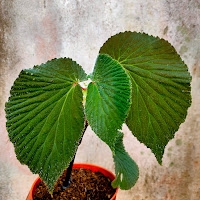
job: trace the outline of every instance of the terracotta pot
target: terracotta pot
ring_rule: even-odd
[[[89,169],[93,171],[94,172],[98,172],[98,171],[102,173],[104,176],[109,177],[111,181],[115,179],[115,177],[113,173],[104,168],[94,165],[90,164],[80,163],[81,164],[77,163],[76,165],[76,162],[73,166],[73,168],[80,168]],[[33,200],[33,196],[38,184],[41,182],[41,179],[38,177],[33,184],[26,200]],[[117,188],[115,193],[111,199],[109,200],[116,200],[116,196],[118,191],[118,188]]]

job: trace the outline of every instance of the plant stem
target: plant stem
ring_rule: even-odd
[[[68,169],[67,167],[67,171],[65,179],[63,182],[63,184],[62,188],[65,189],[69,187],[71,182],[70,178],[71,176],[72,169],[75,158],[78,148],[77,149],[71,162],[70,163]],[[79,146],[81,144],[83,136],[88,126],[88,123],[86,119],[85,124],[85,125],[82,136],[79,142]]]
[[[72,161],[70,163],[68,169],[67,167],[67,171],[65,179],[63,182],[63,184],[62,188],[65,189],[69,187],[71,182],[70,178],[71,176],[72,169],[75,158],[76,152],[75,154]]]

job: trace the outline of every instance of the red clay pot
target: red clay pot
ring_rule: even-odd
[[[115,179],[115,178],[114,174],[106,169],[95,165],[83,163],[77,163],[76,165],[76,162],[73,166],[73,168],[80,168],[89,169],[93,171],[94,172],[98,172],[98,171],[102,173],[104,176],[109,177],[111,181]],[[38,177],[33,184],[26,200],[33,200],[33,196],[38,184],[41,182],[41,179]],[[116,196],[118,191],[118,188],[117,188],[115,193],[113,197],[109,200],[116,200]]]

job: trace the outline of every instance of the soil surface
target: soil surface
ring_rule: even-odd
[[[70,186],[66,189],[62,189],[62,184],[64,180],[66,174],[66,170],[64,173],[58,180],[56,184],[55,183],[55,188],[53,194],[53,199],[51,196],[47,190],[47,189],[46,185],[42,182],[39,184],[34,194],[34,200],[53,200],[51,199],[58,200],[109,200],[114,195],[115,191],[116,190],[112,188],[111,184],[111,180],[107,177],[105,177],[102,173],[98,172],[93,172],[89,169],[85,169],[82,168],[78,169],[72,169],[71,182]]]

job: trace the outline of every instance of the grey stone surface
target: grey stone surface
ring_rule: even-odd
[[[174,139],[170,141],[166,148],[163,160],[163,166],[159,166],[152,152],[133,137],[127,127],[122,127],[125,134],[125,142],[127,150],[138,164],[140,169],[140,177],[138,182],[132,190],[119,192],[118,200],[199,200],[200,196],[200,82],[200,65],[199,61],[200,55],[200,0],[146,0],[141,1],[135,0],[98,0],[94,1],[88,0],[39,0],[35,1],[27,0],[0,0],[0,104],[0,194],[0,200],[24,200],[36,175],[32,175],[26,166],[21,166],[16,158],[12,144],[9,142],[5,126],[5,119],[4,104],[8,97],[10,88],[21,69],[30,68],[34,65],[43,63],[54,57],[70,57],[83,66],[87,73],[91,72],[98,52],[103,43],[111,36],[119,32],[127,30],[134,31],[142,31],[168,40],[177,50],[187,65],[192,76],[192,105],[189,109],[186,121],[181,126]],[[110,150],[96,137],[89,127],[77,154],[76,162],[88,162],[105,167],[114,172],[114,167]]]

